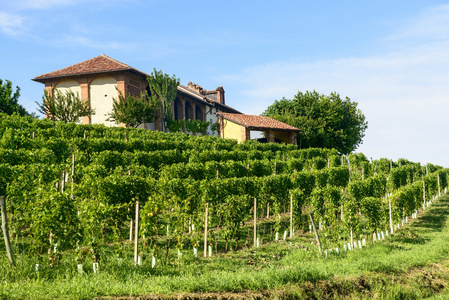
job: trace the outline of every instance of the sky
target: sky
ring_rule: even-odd
[[[29,112],[37,112],[35,101],[41,101],[44,85],[30,80],[36,76],[63,68],[103,54],[107,55],[148,74],[155,69],[179,78],[185,86],[190,80],[208,90],[224,86],[226,104],[246,114],[259,115],[273,102],[282,98],[292,99],[297,92],[314,91],[327,95],[335,92],[356,102],[369,123],[363,142],[356,150],[373,159],[386,158],[395,160],[402,158],[423,164],[429,163],[449,167],[449,141],[446,131],[449,125],[449,1],[429,0],[314,0],[240,1],[202,0],[0,0],[0,79],[9,80],[21,89],[19,101]]]

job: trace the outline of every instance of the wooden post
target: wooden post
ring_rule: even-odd
[[[344,205],[342,201],[341,208],[341,220],[343,223],[344,219]],[[344,189],[341,190],[343,196],[344,193]]]
[[[330,168],[330,158],[328,158],[327,161],[327,167]]]
[[[344,206],[345,205],[341,204],[341,221],[344,221]]]
[[[267,218],[269,218],[270,212],[270,206],[268,202],[267,207]]]
[[[62,174],[62,179],[61,192],[64,193],[65,187],[65,171],[63,171]]]
[[[290,202],[290,238],[293,238],[293,196],[291,193]]]
[[[74,183],[75,169],[75,155],[73,152],[72,157],[72,166],[71,179],[71,183]]]
[[[217,169],[216,179],[218,180],[219,178],[219,170]]]
[[[131,219],[130,222],[130,229],[129,240],[132,241],[133,237],[132,238],[133,230],[133,219]]]
[[[353,243],[353,229],[351,225],[350,232],[350,240],[352,246]]]
[[[257,200],[258,199],[254,198],[254,247],[257,247]]]
[[[322,252],[320,238],[318,233],[316,227],[313,217],[313,216],[309,211],[309,217],[312,224],[313,231],[314,231],[318,247],[319,253],[321,254]]]
[[[392,211],[391,202],[391,198],[387,196],[388,197],[389,205],[389,211],[390,227],[390,231],[392,234],[394,230],[393,229]]]
[[[135,220],[135,236],[134,255],[134,260],[136,266],[138,262],[138,245],[139,223],[139,201],[136,201],[136,205]]]
[[[13,256],[13,254],[11,248],[9,234],[7,223],[6,207],[4,199],[4,197],[0,195],[1,219],[2,217],[2,228],[5,244],[7,255],[11,266],[15,266],[15,262]]]
[[[425,185],[425,181],[423,177],[423,209],[425,209],[426,199]]]
[[[349,178],[349,184],[351,181],[351,174],[352,170],[350,165],[349,164],[348,162],[348,166]]]
[[[208,224],[208,203],[206,203],[205,219],[205,223],[204,240],[204,257],[207,257],[207,242]]]
[[[133,239],[133,219],[131,218],[130,222],[130,226],[129,241],[132,241]],[[131,174],[131,170],[128,170],[128,176],[132,175]],[[128,213],[130,211],[129,207],[128,209]],[[125,133],[126,135],[126,132]]]
[[[71,186],[71,198],[73,201],[74,197],[74,185],[75,179],[74,181],[75,171],[75,155],[73,152],[72,157],[72,164],[71,181],[72,185]]]

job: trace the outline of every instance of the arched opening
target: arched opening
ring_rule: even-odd
[[[63,96],[69,90],[75,93],[81,100],[86,100],[81,98],[81,87],[79,83],[73,80],[67,79],[63,80],[57,84],[54,88],[54,92],[57,91],[61,93]],[[82,123],[82,118],[81,118],[76,122],[78,123]]]
[[[183,120],[184,118],[184,116],[183,111],[184,111],[182,103],[179,99],[178,97],[177,97],[174,102],[174,120]]]
[[[255,140],[264,139],[265,137],[265,132],[263,131],[255,131],[255,130],[250,132],[250,139],[252,140],[257,139]]]
[[[70,90],[76,94],[78,93],[78,95],[81,99],[81,88],[79,83],[73,80],[71,80],[67,79],[69,80],[64,80],[60,82],[56,85],[54,89],[57,90],[63,94],[65,94],[67,90]]]
[[[204,121],[204,114],[200,106],[198,105],[196,105],[195,108],[195,119],[200,121]]]
[[[118,126],[113,122],[107,121],[108,114],[112,112],[113,102],[113,98],[118,98],[118,93],[116,89],[117,83],[115,79],[109,76],[102,76],[94,79],[91,83],[89,89],[90,101],[91,107],[95,110],[95,114],[92,115],[91,122],[93,124],[104,124],[107,126]]]
[[[190,120],[194,119],[193,112],[193,108],[191,104],[189,103],[191,102],[186,101],[185,104],[185,116],[184,114],[185,120],[191,119]]]

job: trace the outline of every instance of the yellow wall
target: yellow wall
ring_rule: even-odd
[[[236,139],[240,144],[242,141],[242,130],[244,130],[244,127],[235,123],[232,122],[225,119],[223,119],[223,131],[222,136],[223,138]]]
[[[273,131],[274,135],[274,137],[278,139],[287,144],[290,144],[290,140],[291,132],[287,131]]]

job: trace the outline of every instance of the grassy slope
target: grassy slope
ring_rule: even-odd
[[[103,270],[100,274],[77,275],[74,268],[60,268],[51,276],[37,277],[32,270],[33,262],[23,257],[15,271],[8,270],[6,261],[1,257],[0,265],[2,272],[0,290],[0,298],[91,298],[97,296],[144,295],[174,295],[182,292],[186,297],[215,297],[227,292],[226,297],[246,297],[315,298],[319,299],[335,297],[348,298],[362,298],[366,297],[399,299],[428,297],[438,293],[447,292],[446,286],[449,281],[449,242],[448,238],[449,226],[449,196],[443,196],[416,220],[385,241],[371,245],[364,249],[319,259],[308,237],[299,237],[290,242],[274,243],[256,250],[248,249],[220,255],[211,259],[201,259],[196,261],[186,254],[182,263],[169,266],[159,266],[154,270],[145,265],[136,269],[130,266],[118,266],[110,261],[105,260]],[[304,243],[309,243],[310,250],[305,250]]]

